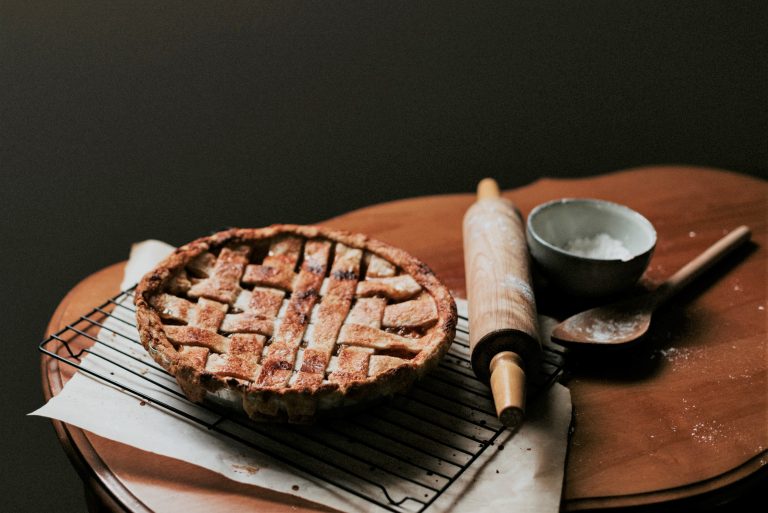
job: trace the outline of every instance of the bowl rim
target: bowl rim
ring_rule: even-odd
[[[653,251],[657,243],[658,236],[653,223],[637,211],[623,204],[608,200],[585,197],[565,197],[548,201],[535,206],[529,213],[526,220],[527,231],[537,242],[561,255],[582,261],[597,262],[609,262],[628,263]],[[536,231],[533,225],[533,219],[543,211],[557,205],[576,204],[574,203],[605,205],[628,213],[630,217],[647,227],[651,236],[651,241],[647,248],[640,252],[633,253],[630,259],[624,260],[617,258],[612,259],[594,258],[572,253],[548,241]]]

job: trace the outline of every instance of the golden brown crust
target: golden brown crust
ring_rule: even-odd
[[[365,236],[316,226],[278,225],[257,229],[230,229],[183,245],[143,278],[135,291],[136,315],[142,343],[153,358],[175,376],[190,399],[198,401],[224,388],[242,395],[244,410],[254,419],[283,419],[298,423],[311,420],[318,410],[347,406],[401,391],[437,364],[453,340],[457,316],[453,297],[427,266],[402,250]],[[384,301],[381,296],[398,302],[410,300],[421,309],[414,315],[420,326],[426,326],[416,339],[380,331]],[[321,284],[326,276],[328,305],[317,308],[318,315],[327,318],[316,338],[303,352],[303,361],[295,361],[296,351],[320,293]],[[356,289],[359,295],[377,297],[367,305],[379,305],[365,314],[379,317],[362,324],[340,324]],[[289,299],[285,314],[274,333],[268,332],[278,307],[270,292],[259,291],[262,286],[284,289]],[[250,263],[248,255],[258,244],[284,240],[284,252],[265,256],[260,263]],[[355,282],[358,270],[373,260],[377,267],[373,279]],[[307,240],[304,258],[296,273],[296,238]],[[388,346],[391,351],[371,356],[375,349],[387,344],[376,340],[376,333],[396,345]],[[327,378],[325,373],[334,349],[339,368]],[[392,276],[382,261],[389,262],[404,272],[398,276]],[[340,346],[347,331],[365,335]],[[424,294],[435,300],[428,313],[420,302]],[[405,307],[399,305],[387,321],[403,316]],[[242,289],[240,283],[255,286],[256,294]],[[336,242],[336,255],[329,258],[330,242]],[[249,354],[265,347],[264,357]],[[218,322],[218,332],[205,329]],[[225,316],[221,306],[232,309]],[[229,359],[221,359],[218,353],[226,353]],[[189,313],[193,305],[201,312]],[[219,259],[210,258],[218,250]],[[340,339],[328,343],[335,334]],[[242,311],[233,305],[246,305]],[[190,300],[170,294],[186,295]]]

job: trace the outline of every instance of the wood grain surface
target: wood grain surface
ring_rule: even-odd
[[[768,212],[768,186],[765,181],[719,170],[671,166],[630,170],[592,178],[572,180],[540,180],[528,186],[504,193],[526,214],[538,203],[562,197],[594,197],[622,203],[644,214],[657,228],[659,242],[644,281],[649,287],[667,277],[731,229],[745,223],[753,230],[752,242],[711,269],[655,315],[648,338],[632,350],[607,353],[569,351],[566,383],[573,395],[575,423],[568,456],[562,508],[569,511],[667,503],[679,499],[708,499],[718,492],[721,498],[739,491],[739,485],[755,476],[768,462],[768,337],[766,253]],[[116,509],[170,511],[266,510],[271,511],[324,510],[319,506],[230,481],[214,473],[113,442],[54,421],[59,438],[87,484],[103,502]],[[465,294],[461,220],[474,198],[473,193],[410,199],[369,207],[324,222],[331,227],[363,232],[405,249],[429,264],[458,297]],[[47,332],[52,333],[116,292],[123,271],[120,263],[90,276],[64,298],[52,318]],[[540,282],[536,291],[540,312],[557,317],[590,305],[563,297]],[[58,394],[69,372],[51,359],[42,358],[42,379],[47,396]]]

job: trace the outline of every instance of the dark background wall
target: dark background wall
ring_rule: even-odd
[[[36,2],[0,1],[0,193],[4,355],[1,366],[6,408],[2,418],[2,499],[5,511],[84,510],[79,481],[63,453],[47,420],[23,417],[42,403],[36,345],[54,308],[67,290],[93,271],[125,258],[132,241],[155,237],[178,245],[222,226],[258,226],[279,222],[315,222],[365,205],[409,196],[471,191],[480,177],[493,174],[506,189],[546,176],[586,176],[644,164],[677,163],[712,166],[764,177],[768,176],[768,9],[765,2],[698,1],[492,2],[332,2],[252,1],[243,2],[95,1]]]

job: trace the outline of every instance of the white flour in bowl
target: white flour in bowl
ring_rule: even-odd
[[[600,233],[593,237],[578,238],[568,241],[565,245],[563,249],[573,254],[589,258],[611,260],[619,260],[626,261],[631,259],[632,255],[620,240],[615,239],[605,233]]]

